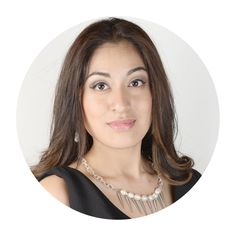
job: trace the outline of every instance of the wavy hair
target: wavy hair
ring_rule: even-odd
[[[42,154],[39,163],[31,168],[35,176],[39,176],[51,168],[57,166],[67,166],[81,159],[89,150],[93,143],[92,138],[85,128],[84,123],[84,114],[82,105],[83,89],[88,71],[89,62],[95,50],[105,43],[110,42],[115,43],[124,40],[128,41],[134,46],[141,57],[147,69],[150,83],[150,87],[152,98],[152,125],[143,139],[141,149],[143,157],[152,161],[154,170],[160,171],[162,175],[166,177],[171,184],[179,185],[185,183],[191,178],[192,172],[193,160],[189,157],[184,155],[180,156],[178,155],[174,145],[174,141],[178,131],[177,124],[177,118],[175,110],[174,101],[170,85],[159,54],[153,42],[144,30],[137,25],[127,20],[115,18],[108,18],[93,23],[86,27],[77,37],[69,49],[64,60],[59,79],[57,83],[54,104],[49,146]],[[75,132],[78,132],[79,136],[78,143],[74,142]]]

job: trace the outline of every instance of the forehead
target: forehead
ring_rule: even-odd
[[[143,60],[136,49],[130,42],[126,41],[120,41],[122,42],[112,43],[105,43],[95,50],[91,58],[89,65],[89,72],[92,72],[94,70],[107,70],[105,71],[116,69],[116,70],[121,69],[130,69],[131,67],[140,66],[144,66]]]

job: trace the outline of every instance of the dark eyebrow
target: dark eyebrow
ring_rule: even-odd
[[[132,69],[128,71],[127,75],[129,75],[137,71],[142,70],[146,71],[147,72],[146,68],[142,67],[142,66],[138,67]]]
[[[109,73],[101,72],[93,72],[87,76],[86,78],[87,80],[90,76],[97,75],[98,75],[106,77],[110,77],[110,74]]]
[[[101,72],[95,72],[97,71],[93,72],[86,77],[87,80],[90,76],[97,75],[98,75],[110,78],[111,77],[109,73]],[[136,67],[132,69],[127,72],[127,76],[128,76],[133,73],[140,70],[143,70],[147,72],[146,68],[145,68],[141,66],[137,67]]]

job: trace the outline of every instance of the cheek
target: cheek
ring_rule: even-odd
[[[150,119],[152,108],[152,98],[150,93],[148,93],[141,96],[135,98],[133,102],[133,108],[134,112],[137,112],[137,116],[138,115],[144,119]]]
[[[83,99],[83,105],[85,116],[87,121],[93,120],[99,118],[104,114],[106,109],[106,105],[105,101],[102,100],[90,95],[88,96],[85,95]]]

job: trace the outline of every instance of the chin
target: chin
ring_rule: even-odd
[[[113,144],[108,144],[107,146],[114,149],[121,149],[119,150],[123,149],[127,149],[133,147],[137,145],[137,143],[127,144],[128,143],[124,144],[119,144],[121,145]]]
[[[118,138],[112,138],[108,140],[107,140],[104,142],[103,143],[107,146],[118,149],[123,149],[132,147],[138,145],[136,144],[141,144],[142,139],[137,139],[137,137],[134,138],[122,137]]]

